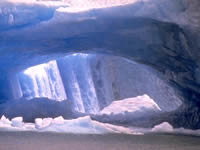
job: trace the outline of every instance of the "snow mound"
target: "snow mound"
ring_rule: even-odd
[[[154,127],[152,130],[154,132],[173,132],[174,128],[173,130],[172,124],[171,126],[168,122],[164,122],[160,124],[155,126]]]
[[[107,115],[111,114],[111,113],[115,115],[116,114],[122,114],[126,112],[131,113],[137,113],[137,115],[143,115],[147,113],[145,113],[146,111],[149,115],[149,111],[155,112],[159,112],[161,111],[160,107],[156,104],[154,100],[149,97],[149,96],[145,94],[145,95],[132,98],[129,98],[122,100],[112,102],[109,106],[105,107],[100,113],[101,114],[107,114]]]

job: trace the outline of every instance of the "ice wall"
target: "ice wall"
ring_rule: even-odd
[[[163,111],[171,111],[177,109],[182,103],[178,96],[177,95],[176,91],[167,83],[162,79],[161,80],[160,75],[158,72],[151,68],[145,65],[136,63],[137,62],[132,61],[119,57],[106,57],[104,58],[108,61],[107,65],[108,69],[111,79],[112,87],[115,100],[119,100],[132,97],[135,97],[146,94],[150,96],[158,105],[161,109]]]
[[[25,70],[17,75],[19,79],[23,95],[24,98],[30,99],[36,97],[47,97],[47,98],[56,100],[61,101],[66,99],[66,96],[63,85],[62,80],[60,77],[60,75],[59,70],[58,70],[56,61],[50,61],[50,62],[32,67],[29,68]]]
[[[74,107],[75,110],[82,112],[92,113],[96,113],[100,111],[99,105],[93,80],[91,72],[91,69],[89,65],[88,60],[89,59],[87,54],[72,54],[74,55],[67,56],[61,59],[57,60],[59,68],[60,68],[61,72],[61,74],[65,88],[67,94],[69,99],[72,100]]]
[[[97,96],[99,101],[99,105],[101,109],[102,109],[112,103],[113,100],[115,100],[115,98],[113,94],[113,91],[111,79],[111,75],[109,71],[109,69],[111,69],[108,64],[110,61],[110,60],[106,58],[110,58],[109,56],[105,57],[105,55],[96,55],[92,54],[94,55],[90,55],[89,59],[91,70],[92,75],[96,91]]]
[[[23,95],[19,79],[17,75],[14,75],[10,77],[9,82],[9,86],[11,93],[10,98],[17,99],[23,96]]]
[[[170,111],[174,110],[180,106],[181,102],[173,88],[160,78],[158,72],[157,72],[151,68],[117,56],[113,56],[97,54],[92,54],[74,53],[76,54],[69,55],[47,63],[31,67],[12,77],[12,84],[13,98],[23,97],[29,99],[37,97],[45,97],[59,101],[67,99],[71,102],[73,110],[84,113],[90,113],[95,114],[109,105],[114,101],[139,96],[146,94],[150,96],[161,109],[161,111]]]

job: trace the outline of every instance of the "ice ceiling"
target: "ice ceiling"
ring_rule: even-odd
[[[174,118],[171,122],[179,121],[176,125],[194,128],[200,127],[199,117],[200,95],[200,82],[199,77],[200,71],[199,51],[200,47],[199,26],[200,28],[199,5],[199,0],[176,0],[130,0],[124,1],[110,0],[96,1],[88,0],[58,1],[32,0],[28,1],[14,0],[4,0],[0,2],[0,94],[1,104],[11,98],[9,91],[9,82],[12,81],[17,87],[17,82],[13,75],[22,71],[27,68],[59,58],[64,55],[81,52],[96,54],[96,53],[115,55],[127,58],[141,64],[149,66],[159,72],[160,79],[170,85],[176,92],[175,96],[182,100],[184,104],[179,111],[174,112]],[[36,82],[36,78],[41,77],[41,74],[31,78]],[[14,95],[20,95],[17,91]],[[187,116],[195,115],[191,118]],[[24,76],[27,75],[25,71]]]

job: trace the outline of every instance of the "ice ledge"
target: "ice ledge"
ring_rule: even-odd
[[[114,133],[135,134],[142,134],[139,132],[135,132],[128,128],[123,127],[105,123],[101,123],[93,120],[91,120],[90,116],[81,117],[76,119],[69,120],[65,120],[62,116],[55,118],[43,118],[45,119],[39,118],[35,119],[35,123],[24,123],[22,117],[17,117],[12,119],[11,121],[4,116],[3,115],[0,121],[0,132],[1,130],[12,131],[28,131],[49,132],[69,133],[78,134],[101,134]]]
[[[176,134],[193,135],[200,136],[200,130],[191,130],[182,128],[174,129],[169,123],[165,122],[155,126],[154,128],[139,128],[129,127],[129,128],[105,123],[101,123],[93,120],[88,116],[82,117],[75,119],[69,120],[65,120],[62,116],[55,118],[43,118],[45,119],[39,118],[35,119],[35,123],[24,123],[22,117],[17,117],[12,119],[11,121],[4,116],[2,116],[0,120],[0,131],[27,131],[48,132],[68,133],[75,134],[102,134],[115,133],[119,133],[137,135],[141,135],[151,133],[165,133]]]

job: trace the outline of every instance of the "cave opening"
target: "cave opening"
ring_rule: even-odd
[[[71,119],[86,115],[90,115],[94,119],[103,122],[110,122],[118,124],[127,124],[127,121],[131,125],[141,125],[146,120],[145,127],[151,126],[156,123],[150,120],[154,117],[160,117],[160,114],[166,114],[176,110],[182,105],[182,102],[174,89],[165,81],[161,77],[160,73],[152,68],[120,56],[96,53],[75,53],[49,60],[43,63],[35,65],[19,71],[9,76],[10,80],[9,85],[11,98],[5,104],[1,105],[1,114],[11,118],[22,116],[25,121],[34,122],[36,118],[42,118],[62,116],[66,119]]]

